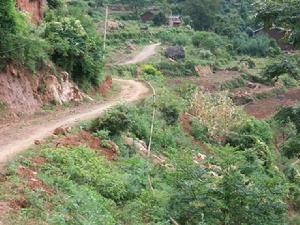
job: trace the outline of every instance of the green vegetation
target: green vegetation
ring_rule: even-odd
[[[15,4],[13,0],[6,0],[0,4],[1,28],[0,35],[1,39],[0,50],[1,54],[0,63],[3,66],[9,63],[21,64],[34,72],[37,70],[42,69],[44,65],[48,64],[50,59],[58,66],[66,70],[72,75],[72,79],[81,87],[86,89],[94,85],[98,85],[102,77],[102,66],[103,52],[101,48],[102,44],[99,36],[96,31],[94,23],[89,16],[85,15],[85,11],[79,6],[70,6],[66,5],[61,1],[49,1],[49,10],[46,11],[46,17],[42,27],[34,27],[28,23],[29,19],[15,9]]]
[[[179,0],[136,1],[132,0],[111,1],[93,0],[80,0],[67,2],[58,0],[48,0],[48,8],[42,26],[32,27],[25,22],[23,15],[15,10],[12,1],[6,0],[0,4],[0,34],[5,44],[0,43],[2,65],[16,61],[34,70],[51,60],[58,67],[67,70],[82,89],[89,89],[101,81],[104,66],[103,55],[113,64],[106,66],[105,72],[110,75],[131,79],[136,78],[150,82],[157,94],[135,104],[122,104],[108,111],[101,117],[78,126],[69,134],[53,137],[10,163],[0,194],[0,199],[16,201],[23,197],[27,203],[18,210],[8,213],[4,224],[38,224],[42,221],[47,224],[97,224],[167,225],[171,224],[194,225],[257,225],[300,224],[300,142],[300,106],[294,103],[299,100],[300,65],[298,52],[286,53],[278,47],[284,44],[295,48],[299,47],[299,5],[297,1],[271,1]],[[161,42],[162,46],[150,61],[134,65],[117,65],[116,61],[121,61],[147,44]],[[108,18],[121,24],[110,29],[107,36],[107,52],[103,52],[101,34],[104,16],[104,5],[122,3],[121,10],[111,10]],[[177,60],[167,58],[164,51],[168,47],[178,45],[184,49],[185,56]],[[267,35],[272,24],[289,30],[281,40],[274,40]],[[171,13],[182,16],[183,24],[177,27],[170,27],[167,20]],[[154,10],[153,18],[142,24],[140,14]],[[265,118],[265,107],[285,105],[271,112]],[[257,111],[251,107],[261,104]],[[24,41],[27,45],[17,50]],[[75,137],[75,143],[67,143]],[[240,102],[243,107],[236,106]]]

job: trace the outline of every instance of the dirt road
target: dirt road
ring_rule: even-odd
[[[156,51],[156,48],[161,44],[159,43],[155,43],[157,44],[152,44],[147,46],[142,49],[140,53],[135,56],[130,60],[120,64],[120,65],[124,65],[135,64],[144,61],[154,55],[155,55]]]
[[[150,93],[147,86],[140,82],[129,80],[113,80],[119,83],[121,90],[117,97],[100,103],[96,103],[84,104],[74,109],[74,108],[59,112],[55,112],[45,115],[38,116],[32,119],[25,120],[20,123],[14,124],[4,127],[0,127],[0,168],[4,166],[5,162],[14,157],[18,153],[31,147],[35,140],[40,140],[52,135],[55,128],[62,126],[71,126],[81,121],[95,118],[97,117],[106,110],[123,102],[133,102],[141,99]]]

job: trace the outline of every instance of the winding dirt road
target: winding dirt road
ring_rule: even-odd
[[[131,80],[125,80],[115,79],[114,81],[119,83],[121,90],[118,96],[103,102],[84,104],[78,107],[72,109],[68,109],[63,111],[50,113],[46,115],[35,116],[33,119],[25,119],[21,122],[0,127],[0,168],[3,168],[6,162],[11,159],[19,153],[27,149],[33,145],[36,140],[41,140],[51,136],[53,132],[57,127],[66,126],[71,126],[82,121],[92,119],[97,117],[107,110],[121,103],[128,103],[137,101],[147,96],[150,92],[148,87],[144,84],[140,82]],[[153,44],[148,46],[147,46],[137,55],[131,60],[121,64],[125,65],[138,63],[143,61],[155,54],[155,48],[161,44]]]
[[[160,43],[155,43],[157,44],[152,44],[147,46],[143,48],[141,52],[135,56],[130,60],[126,62],[119,64],[122,65],[136,64],[143,61],[144,61],[152,56],[156,54],[156,49],[159,45],[160,47]]]
[[[118,96],[100,103],[96,103],[84,104],[78,107],[59,112],[54,112],[46,115],[38,116],[32,119],[25,120],[20,123],[12,124],[6,127],[2,127],[0,130],[0,167],[2,167],[8,160],[13,158],[18,153],[29,148],[29,147],[33,145],[35,140],[41,140],[52,135],[55,128],[62,126],[71,126],[81,121],[92,119],[97,117],[107,110],[119,104],[133,102],[137,101],[145,97],[149,94],[149,90],[147,86],[141,82],[130,80],[120,80],[116,79],[115,82],[119,83],[121,90],[118,95]]]

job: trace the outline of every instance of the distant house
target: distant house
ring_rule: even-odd
[[[169,25],[170,26],[178,26],[182,25],[183,21],[182,22],[181,16],[170,16],[168,17]]]
[[[147,11],[141,15],[141,20],[144,22],[148,22],[152,20],[156,14],[157,13],[151,10],[149,10]]]
[[[29,13],[31,17],[31,21],[36,24],[38,24],[42,21],[43,17],[44,5],[44,1],[42,0],[16,0],[16,5],[19,10]]]

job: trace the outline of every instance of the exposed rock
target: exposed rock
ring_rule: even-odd
[[[69,127],[59,127],[55,129],[53,133],[55,135],[66,135],[71,132],[71,128]]]
[[[43,143],[39,140],[35,140],[34,143],[36,145],[41,145]]]
[[[107,23],[107,29],[110,31],[120,29],[118,28],[123,28],[124,26],[121,22],[110,20],[108,20]]]
[[[126,136],[124,136],[123,139],[125,144],[129,146],[132,146],[134,149],[136,151],[141,155],[144,157],[148,157],[149,152],[148,151],[146,143],[143,141],[138,139],[134,139],[130,137]],[[150,152],[150,156],[152,160],[155,164],[162,165],[166,166],[166,159],[164,156],[160,155],[154,154]]]
[[[127,49],[131,51],[137,50],[136,49],[135,45],[131,44],[133,43],[127,43]]]
[[[87,99],[92,100],[91,98],[82,92],[80,90],[74,83],[70,81],[68,72],[62,72],[61,74],[62,78],[60,82],[58,82],[57,76],[49,75],[44,78],[44,82],[46,86],[46,89],[48,96],[52,97],[55,102],[61,105],[64,103],[72,101],[75,102],[79,102],[83,100],[85,98],[89,98]]]
[[[29,114],[33,113],[39,109],[43,105],[40,99],[36,97],[35,90],[38,87],[33,87],[32,83],[34,78],[29,72],[17,70],[17,69],[10,65],[7,65],[5,71],[0,72],[0,101],[6,105],[9,110],[15,113],[20,113],[25,112]],[[39,79],[36,76],[35,79]]]
[[[17,7],[22,11],[27,12],[31,17],[31,21],[34,23],[40,23],[43,18],[43,9],[44,7],[43,0],[16,0]]]
[[[176,46],[172,46],[167,48],[165,52],[165,56],[174,60],[184,59],[185,57],[185,51],[183,47],[178,45]]]
[[[60,72],[55,76],[50,73],[50,69],[48,68],[35,74],[27,70],[16,67],[12,65],[7,65],[4,71],[0,72],[0,102],[4,104],[9,112],[19,114],[32,114],[37,111],[40,110],[43,104],[55,102],[60,105],[69,101],[78,102],[84,99],[94,100],[79,90],[79,88],[69,79],[69,74],[66,72]]]
[[[259,88],[259,84],[251,83],[253,82],[248,82],[247,85],[248,88],[254,89]]]

